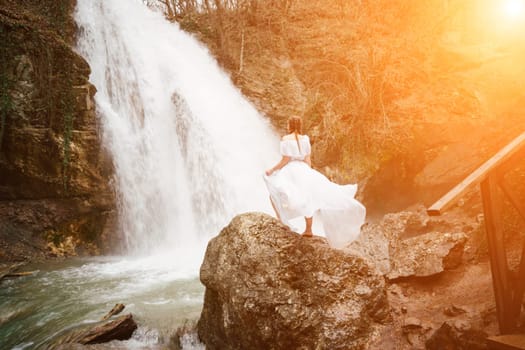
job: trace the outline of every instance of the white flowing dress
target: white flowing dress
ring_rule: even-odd
[[[366,214],[366,208],[354,198],[357,190],[357,185],[353,184],[345,185],[340,185],[332,182],[321,173],[311,168],[304,160],[311,152],[311,145],[307,135],[301,135],[299,139],[300,149],[295,139],[282,140],[280,144],[280,151],[283,156],[290,157],[290,161],[282,168],[274,172],[269,176],[264,176],[270,195],[283,223],[291,227],[290,220],[299,217],[311,217],[315,215],[315,220],[322,220],[326,237],[330,245],[335,248],[342,248],[359,237],[360,229],[364,222]]]

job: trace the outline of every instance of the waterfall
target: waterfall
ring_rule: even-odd
[[[206,49],[194,38],[180,29],[178,25],[166,21],[162,15],[149,9],[140,0],[78,0],[75,16],[79,29],[77,50],[90,64],[92,70],[90,81],[98,88],[95,98],[105,147],[111,152],[115,170],[114,183],[118,204],[120,228],[125,238],[123,244],[129,254],[156,254],[163,249],[182,263],[196,256],[199,264],[205,244],[210,237],[217,234],[235,214],[248,211],[272,212],[262,177],[263,171],[278,160],[278,141],[269,124],[242,96]]]

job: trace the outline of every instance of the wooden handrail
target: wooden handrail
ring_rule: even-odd
[[[481,183],[487,176],[490,172],[517,153],[521,148],[525,146],[525,132],[524,132],[516,138],[487,161],[436,202],[427,210],[428,215],[433,216],[441,215],[445,210],[449,208],[473,185]]]

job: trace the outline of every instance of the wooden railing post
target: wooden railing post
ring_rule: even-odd
[[[519,266],[517,272],[514,293],[512,301],[511,309],[514,313],[514,318],[516,321],[516,323],[519,322],[521,311],[524,293],[525,293],[525,243],[524,241],[522,248],[521,258]]]
[[[498,188],[495,176],[488,176],[481,184],[482,199],[483,203],[485,225],[486,231],[493,284],[500,333],[505,334],[512,332],[515,326],[512,317],[514,313],[510,309],[511,306],[509,302],[512,299],[509,294],[511,289],[509,278],[509,272],[504,241],[502,222],[502,216],[500,211],[501,205],[501,199],[498,195]]]
[[[525,205],[522,198],[518,197],[504,177],[507,172],[525,163],[525,132],[522,132],[519,136],[503,148],[427,209],[428,215],[440,215],[449,208],[471,188],[479,183],[481,187],[486,232],[496,306],[496,310],[500,331],[503,335],[515,332],[520,326],[520,321],[523,299],[525,292],[525,243],[523,243],[521,258],[517,271],[511,271],[507,259],[507,251],[505,245],[502,211],[503,193],[524,220],[525,220]]]

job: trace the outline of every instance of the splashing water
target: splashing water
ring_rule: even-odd
[[[157,257],[140,258],[106,257],[99,257],[45,263],[28,266],[28,269],[37,271],[34,275],[15,279],[4,279],[0,286],[0,349],[45,349],[66,339],[72,333],[82,329],[91,328],[117,303],[125,304],[124,313],[132,313],[138,327],[129,341],[106,345],[110,348],[144,348],[144,345],[166,344],[177,329],[188,320],[195,321],[199,316],[202,304],[203,288],[195,277],[193,271],[185,271],[170,265],[168,261],[159,261]],[[201,349],[197,346],[186,346],[186,350]]]
[[[168,249],[173,256],[186,256],[181,263],[202,249],[201,243],[217,233],[237,213],[248,211],[272,212],[262,178],[263,170],[277,159],[276,138],[269,125],[241,95],[234,87],[205,48],[176,25],[168,22],[158,13],[151,11],[138,0],[78,1],[76,17],[80,30],[78,49],[92,67],[91,81],[97,88],[96,101],[103,127],[104,141],[113,156],[121,226],[126,238],[126,246],[129,252],[150,254],[160,249]]]

